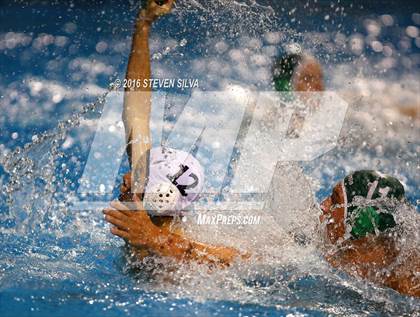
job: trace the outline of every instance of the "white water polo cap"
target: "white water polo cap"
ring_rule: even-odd
[[[149,213],[153,215],[165,216],[182,215],[187,207],[197,200],[203,188],[204,182],[204,172],[202,167],[198,160],[192,155],[186,152],[165,147],[159,147],[151,149],[149,159],[149,175],[143,200],[144,206]]]

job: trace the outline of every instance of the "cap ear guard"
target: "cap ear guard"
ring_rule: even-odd
[[[177,205],[180,198],[181,194],[178,189],[174,184],[167,182],[159,183],[148,188],[144,196],[143,203],[145,208],[150,214],[158,216],[169,216],[173,215],[177,213]]]
[[[368,234],[373,234],[377,231],[382,232],[388,229],[395,227],[396,223],[394,218],[392,214],[382,212],[378,212],[377,209],[371,206],[363,208],[357,208],[354,212],[351,218],[350,222],[351,228],[352,226],[351,234],[353,238],[358,239],[364,237]]]

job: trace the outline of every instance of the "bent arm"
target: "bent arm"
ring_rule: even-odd
[[[362,239],[345,242],[341,248],[326,255],[326,259],[333,267],[341,269],[352,275],[357,275],[372,281],[394,289],[402,294],[413,296],[420,297],[420,254],[418,250],[413,250],[410,256],[404,259],[404,261],[396,266],[394,264],[397,258],[401,257],[392,239],[381,237],[368,237]]]
[[[124,239],[132,246],[138,248],[145,249],[154,254],[171,257],[178,260],[191,261],[195,261],[201,263],[214,264],[222,266],[229,266],[237,257],[248,258],[249,254],[243,254],[233,248],[222,246],[214,246],[200,243],[180,234],[171,232],[168,228],[155,226],[149,216],[144,210],[138,197],[134,196],[134,202],[135,206],[128,206],[118,201],[111,203],[111,208],[105,209],[104,212],[106,216],[105,219],[114,226],[110,231],[115,235]],[[135,212],[129,210],[139,210]]]
[[[173,233],[160,231],[157,235],[153,236],[148,245],[151,251],[162,256],[167,256],[172,257],[178,260],[195,261],[200,263],[213,264],[221,266],[230,266],[236,258],[243,257],[247,257],[247,255],[243,255],[237,250],[233,248],[222,246],[214,246],[194,241],[184,236]]]

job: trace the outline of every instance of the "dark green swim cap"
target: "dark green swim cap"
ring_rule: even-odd
[[[377,211],[377,208],[370,206],[363,208],[361,207],[356,209],[353,213],[351,224],[352,228],[351,233],[352,237],[357,239],[365,236],[369,233],[375,233],[376,228],[380,233],[388,229],[396,226],[396,223],[392,214]]]
[[[302,54],[288,54],[288,55],[278,58],[274,64],[272,69],[274,86],[277,91],[281,92],[286,91],[293,91],[292,80],[293,74],[302,58]]]
[[[344,179],[343,183],[346,201],[346,223],[352,227],[351,234],[353,238],[360,238],[366,236],[368,233],[382,232],[397,225],[392,214],[394,210],[390,209],[385,206],[379,206],[374,203],[370,206],[359,206],[352,204],[355,197],[359,196],[372,201],[382,198],[387,198],[396,199],[400,202],[405,196],[404,187],[398,179],[387,175],[383,175],[378,172],[370,170],[362,170],[349,175]]]

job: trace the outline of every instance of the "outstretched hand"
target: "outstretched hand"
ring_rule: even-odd
[[[173,3],[174,5],[175,0],[148,0],[148,3],[146,9],[140,11],[140,18],[144,19],[151,22],[155,20],[159,17],[163,15],[168,14],[172,9]]]
[[[103,211],[106,221],[113,225],[111,229],[111,233],[122,238],[135,247],[146,247],[150,244],[152,244],[154,240],[161,232],[161,230],[153,224],[147,213],[145,212],[142,204],[138,197],[134,195],[134,202],[125,204],[119,201],[113,201],[108,208]]]
[[[171,233],[168,229],[162,228],[154,225],[149,216],[144,210],[143,204],[137,195],[133,195],[133,202],[127,202],[113,201],[108,208],[103,211],[105,215],[105,220],[112,225],[111,233],[118,237],[122,238],[132,246],[145,249],[153,253],[180,259],[190,259],[202,262],[217,264],[224,266],[228,266],[238,255],[245,259],[250,256],[247,254],[241,254],[236,249],[222,246],[218,247],[204,244],[193,241],[181,235]]]

